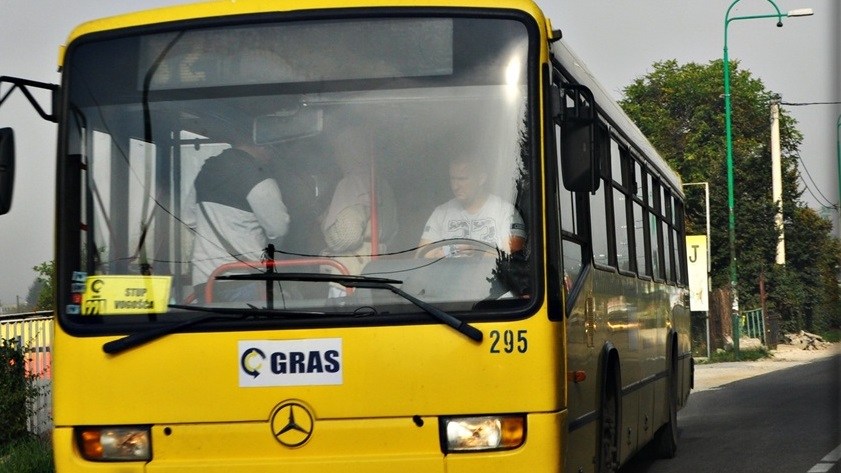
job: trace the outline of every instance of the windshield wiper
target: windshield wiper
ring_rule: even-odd
[[[258,273],[220,276],[216,279],[233,280],[282,281],[303,281],[334,282],[348,288],[356,288],[388,290],[410,302],[437,320],[453,328],[474,341],[481,342],[483,338],[483,334],[480,330],[432,305],[425,302],[398,288],[393,284],[402,284],[403,281],[393,279],[372,277],[357,275],[349,275],[318,273],[279,273],[269,272],[267,273]]]
[[[280,312],[276,310],[272,310],[253,308],[229,308],[207,307],[188,305],[170,304],[168,308],[182,309],[200,312],[207,312],[207,315],[196,317],[171,324],[159,326],[148,330],[133,333],[113,341],[106,342],[102,347],[104,352],[110,354],[116,354],[137,346],[141,345],[170,334],[177,333],[189,327],[211,321],[222,320],[241,320],[258,316],[276,316],[282,314],[284,318],[324,316],[324,312]]]
[[[388,290],[410,302],[437,320],[453,328],[474,341],[481,342],[483,338],[483,333],[469,324],[407,293],[393,284],[402,284],[401,280],[352,275],[341,275],[318,273],[258,273],[220,276],[219,280],[296,281],[334,282],[345,287]],[[286,318],[324,317],[326,313],[308,311],[282,312],[271,308],[261,309],[253,306],[249,309],[243,308],[207,307],[192,305],[169,304],[170,308],[208,313],[205,315],[135,333],[105,343],[102,348],[105,353],[116,354],[157,339],[209,321],[226,320],[241,320],[257,316],[271,317],[281,315]]]

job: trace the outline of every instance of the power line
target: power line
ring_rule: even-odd
[[[838,210],[838,205],[835,204],[827,205],[820,201],[820,199],[815,194],[809,186],[805,179],[801,176],[799,176],[800,180],[804,186],[805,190],[809,193],[821,208],[828,209]]]
[[[802,176],[800,176],[807,191],[812,195],[815,200],[819,202],[821,206],[836,209],[840,208],[838,204],[834,204],[821,192],[819,187],[814,180],[805,164],[802,159],[801,155],[797,152],[795,155],[804,171],[809,178],[819,195],[823,198],[823,202],[813,193],[808,184]]]
[[[797,103],[793,102],[780,102],[781,105],[792,106],[801,106],[824,105],[837,105],[841,104],[841,101],[829,101],[825,102],[801,102]]]

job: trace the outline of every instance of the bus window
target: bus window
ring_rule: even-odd
[[[595,193],[590,196],[590,207],[591,233],[593,257],[595,263],[602,265],[610,265],[610,256],[608,232],[609,232],[607,206],[608,187],[603,183]]]
[[[67,95],[80,126],[68,129],[68,153],[85,155],[88,172],[81,187],[86,204],[69,197],[63,205],[83,208],[86,220],[80,246],[62,250],[80,255],[75,274],[120,276],[151,275],[169,279],[168,303],[249,306],[281,305],[302,310],[346,311],[348,306],[383,306],[392,314],[419,312],[414,304],[383,290],[348,290],[332,279],[348,276],[388,277],[401,282],[403,289],[450,310],[468,310],[484,299],[525,299],[535,287],[536,262],[530,259],[533,178],[528,107],[528,34],[524,24],[515,20],[420,18],[367,19],[188,28],[179,33],[144,32],[79,42],[68,50]],[[456,160],[474,163],[472,176],[478,184],[469,198],[481,204],[475,216],[456,218],[448,210],[465,208],[467,199],[454,184],[450,169]],[[418,248],[434,215],[442,215],[445,231]],[[295,279],[272,283],[258,275],[270,271]],[[82,323],[119,323],[119,316],[97,321],[80,317]],[[458,257],[427,260],[437,250]],[[255,281],[231,280],[251,274]],[[112,315],[131,317],[130,310]]]
[[[685,243],[679,238],[683,231],[683,221],[684,217],[683,212],[683,207],[678,196],[675,196],[674,203],[674,225],[672,231],[672,236],[674,243],[674,260],[676,264],[677,281],[681,284],[686,284],[685,267],[685,260],[684,256],[685,250]]]
[[[652,276],[649,256],[648,255],[648,228],[646,224],[646,191],[647,187],[646,173],[640,162],[635,159],[633,168],[634,172],[635,193],[633,199],[633,211],[634,225],[636,265],[637,274],[641,275]]]
[[[673,282],[676,281],[675,268],[673,264],[674,248],[675,243],[672,238],[671,229],[673,224],[671,198],[669,191],[664,186],[662,202],[663,204],[664,217],[662,225],[664,252],[664,267],[666,279]]]
[[[650,259],[652,270],[652,276],[659,279],[664,279],[661,233],[660,227],[661,221],[659,216],[661,213],[661,204],[660,199],[661,195],[660,186],[656,176],[647,175],[648,187],[648,200],[649,210],[648,214],[649,226],[650,245],[651,249],[650,254]]]
[[[627,190],[623,176],[626,172],[624,168],[627,161],[627,151],[621,148],[615,140],[611,139],[611,165],[613,204],[613,212],[617,265],[618,269],[625,271],[631,271],[631,247],[629,239],[629,230],[627,220]]]

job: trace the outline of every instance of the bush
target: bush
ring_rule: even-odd
[[[19,439],[28,436],[27,421],[36,389],[26,373],[23,349],[20,344],[12,340],[0,340],[0,393],[4,393],[0,398],[0,423],[3,427],[0,431],[0,449]]]
[[[51,449],[48,442],[31,435],[30,434],[0,448],[0,473],[50,473],[54,472]]]
[[[821,331],[820,334],[825,341],[831,343],[836,343],[841,341],[841,329],[829,329],[831,330]]]
[[[771,356],[768,350],[764,347],[753,349],[741,349],[737,359],[734,351],[730,350],[717,350],[712,353],[708,363],[744,361],[754,361],[765,358],[770,358]]]

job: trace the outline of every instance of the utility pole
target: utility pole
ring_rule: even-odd
[[[771,149],[772,171],[772,196],[774,204],[778,207],[775,216],[775,228],[779,234],[776,251],[776,264],[781,265],[785,265],[785,247],[784,232],[783,211],[782,188],[781,156],[780,143],[779,115],[780,97],[776,96],[771,101]]]
[[[785,269],[785,245],[783,211],[782,184],[780,137],[779,120],[780,96],[775,96],[771,101],[771,149],[772,171],[772,198],[777,210],[775,214],[775,229],[779,234],[777,243],[775,263]],[[766,309],[765,276],[764,270],[760,276],[761,305],[765,331],[763,338],[766,346],[776,347],[776,340],[771,339],[776,333],[769,333],[771,325],[771,319]]]

